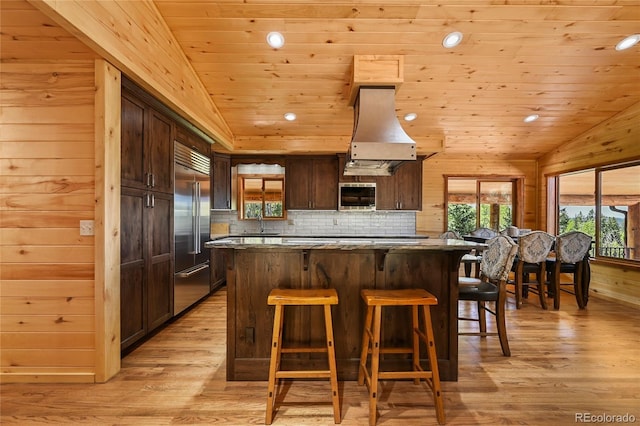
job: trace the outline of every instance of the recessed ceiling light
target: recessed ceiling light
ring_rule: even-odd
[[[284,114],[284,118],[288,121],[292,121],[296,120],[296,114],[292,112],[288,112]]]
[[[417,114],[415,113],[408,113],[404,116],[404,120],[407,121],[412,121],[416,119],[417,118]]]
[[[447,35],[443,40],[442,45],[446,48],[451,48],[455,47],[460,44],[463,38],[463,34],[460,32],[455,31],[457,32],[452,32]]]
[[[617,44],[615,49],[619,51],[627,49],[635,45],[639,42],[640,42],[640,34],[635,34],[625,38],[622,40]]]
[[[537,114],[532,114],[526,117],[525,117],[523,121],[526,123],[529,123],[535,121],[539,118],[539,115]]]
[[[283,47],[284,43],[285,42],[284,37],[281,33],[277,32],[270,32],[267,36],[267,43],[272,47],[276,49]]]

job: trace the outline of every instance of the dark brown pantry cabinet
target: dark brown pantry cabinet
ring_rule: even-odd
[[[121,281],[120,286],[121,298],[121,349],[125,350],[172,317],[173,285],[173,159],[172,150],[176,127],[171,120],[154,108],[133,90],[123,87],[122,96],[121,147],[121,263],[120,267]]]
[[[338,184],[338,158],[334,156],[304,157],[287,156],[285,167],[285,200],[286,208],[290,210],[337,210]]]

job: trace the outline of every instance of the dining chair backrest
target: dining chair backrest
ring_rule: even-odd
[[[507,279],[518,250],[518,245],[509,236],[499,235],[486,242],[487,246],[483,252],[480,269],[482,275],[491,281],[496,282]]]
[[[507,226],[506,228],[501,231],[500,232],[501,235],[506,235],[513,238],[514,237],[518,237],[519,235],[519,228],[515,226]]]
[[[440,239],[451,239],[462,240],[462,238],[457,232],[452,230],[448,230],[440,235]]]
[[[480,237],[489,239],[499,235],[499,233],[492,229],[483,227],[480,227],[471,232],[471,235],[476,237]]]
[[[587,234],[580,231],[571,231],[557,236],[555,249],[556,255],[556,259],[562,263],[575,263],[581,261],[586,255],[591,247],[592,237]]]
[[[519,247],[518,252],[519,260],[528,263],[536,263],[545,262],[553,246],[555,239],[553,235],[543,231],[534,231],[519,237],[518,242]]]

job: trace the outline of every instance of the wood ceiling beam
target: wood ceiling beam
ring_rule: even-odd
[[[131,79],[165,103],[221,145],[226,149],[233,150],[233,135],[208,93],[154,4],[150,1],[116,1],[90,2],[79,0],[58,1],[54,0],[27,0],[31,4],[117,67]]]

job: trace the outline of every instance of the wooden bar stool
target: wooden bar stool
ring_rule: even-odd
[[[288,378],[292,379],[309,378],[330,378],[334,419],[336,424],[341,422],[334,343],[331,310],[331,305],[338,305],[338,296],[335,289],[273,289],[268,296],[268,305],[275,305],[275,311],[269,374],[267,407],[265,424],[272,424],[276,391],[276,385],[279,384],[279,379]],[[285,305],[323,305],[324,311],[326,342],[326,347],[311,348],[307,347],[284,347],[282,342],[284,311]],[[281,353],[317,353],[319,352],[327,352],[329,366],[328,370],[299,370],[293,371],[280,369]]]
[[[413,379],[416,384],[423,378],[432,390],[438,423],[445,424],[445,417],[433,331],[430,313],[430,305],[437,305],[437,298],[424,289],[403,289],[399,290],[362,290],[361,295],[367,307],[362,343],[362,348],[358,381],[359,386],[366,382],[369,389],[369,424],[372,426],[376,424],[378,389],[378,380],[391,379]],[[412,310],[412,347],[395,347],[381,348],[381,328],[382,310],[383,306],[410,306]],[[379,371],[380,355],[385,353],[401,354],[403,353],[412,354],[413,371]],[[424,371],[420,364],[420,337],[426,346],[429,360],[430,371]],[[425,325],[424,331],[420,329],[419,318],[419,309],[422,305]],[[366,364],[371,354],[371,371],[370,375]]]

